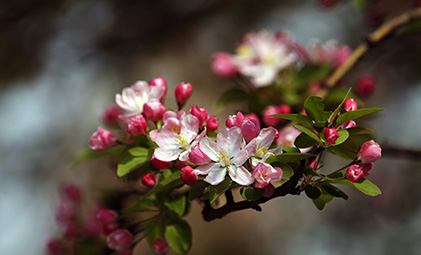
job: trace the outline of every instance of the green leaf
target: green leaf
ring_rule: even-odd
[[[218,100],[216,104],[217,109],[218,108],[221,108],[229,104],[234,103],[247,101],[249,99],[249,95],[241,89],[237,87],[236,87],[224,92],[224,93]]]
[[[232,182],[231,178],[227,176],[222,182],[215,186],[209,186],[209,197],[210,203],[212,203],[216,200],[218,196],[222,194],[227,190],[228,190],[232,183]]]
[[[301,131],[306,134],[314,140],[319,143],[323,143],[320,139],[315,133],[304,127],[303,126],[295,125],[295,128],[299,129]]]
[[[330,146],[337,146],[343,143],[349,138],[349,134],[347,130],[341,129],[340,129],[337,131],[339,136],[335,142],[336,143]]]
[[[354,182],[354,183],[350,181],[345,179],[341,180],[332,181],[331,183],[341,184],[350,186],[354,187],[363,193],[370,196],[376,196],[382,194],[382,193],[378,187],[367,179],[363,178],[360,182]]]
[[[301,134],[297,136],[294,143],[296,147],[301,148],[307,148],[312,146],[316,143],[314,139],[313,139],[305,133],[301,133]]]
[[[298,114],[276,114],[274,115],[270,115],[272,116],[288,120],[292,121],[305,125],[309,127],[312,127],[313,123],[311,120],[311,119],[304,115]]]
[[[257,200],[262,197],[265,191],[265,189],[264,188],[248,187],[244,187],[240,190],[242,198],[248,201],[253,201]]]
[[[190,250],[192,243],[192,231],[190,225],[186,221],[181,219],[177,219],[170,224],[166,226],[165,231],[165,237],[168,243],[170,248],[175,252],[181,254],[186,254]]]
[[[295,87],[298,90],[304,90],[308,87],[309,83],[320,80],[328,76],[332,70],[332,67],[329,65],[307,65],[305,66],[304,66],[299,70],[293,74],[291,82],[291,86]]]
[[[305,193],[308,197],[312,199],[316,199],[320,197],[322,192],[320,188],[316,186],[308,185],[306,185],[305,189]]]
[[[141,199],[132,206],[128,208],[123,210],[123,213],[133,212],[144,211],[142,210],[147,210],[151,209],[151,207],[155,206],[155,201],[151,199]]]
[[[321,195],[316,199],[312,199],[313,202],[316,207],[320,210],[324,209],[326,203],[330,202],[330,201],[335,197],[326,192],[327,191],[322,190]]]
[[[282,170],[282,179],[286,179],[292,177],[294,173],[294,170],[287,164],[276,162],[271,164],[273,165],[271,166],[276,167],[280,167]]]
[[[370,134],[374,133],[374,131],[370,129],[367,128],[353,127],[354,128],[350,128],[346,129],[350,135],[350,136],[355,135],[361,135]]]
[[[172,212],[179,217],[183,216],[184,212],[185,213],[186,208],[186,204],[187,200],[185,195],[181,194],[173,198],[171,198],[164,202],[164,206]]]
[[[358,145],[355,141],[354,139],[350,138],[343,143],[338,146],[331,146],[327,148],[327,152],[328,151],[333,154],[342,158],[352,160],[355,158],[358,152]]]
[[[188,194],[188,198],[190,201],[195,199],[199,197],[203,192],[205,189],[209,184],[206,182],[202,180],[200,180],[191,186],[191,187]]]
[[[144,227],[145,231],[144,232],[149,245],[153,247],[154,242],[159,238],[163,237],[164,236],[165,226],[163,220],[158,220],[155,216],[144,223]]]
[[[329,116],[328,121],[329,125],[327,126],[331,127],[334,123],[340,112],[342,107],[350,92],[351,88],[349,88],[348,92],[347,92],[342,101],[337,107],[333,113]]]
[[[309,117],[313,120],[323,122],[327,121],[331,114],[331,112],[328,112],[324,111],[324,105],[322,101],[323,100],[321,97],[311,96],[309,97],[308,97],[304,104],[304,107],[308,117]]]
[[[322,184],[321,187],[329,194],[335,197],[339,197],[344,199],[345,200],[349,199],[348,198],[348,195],[338,188],[330,184],[326,183],[324,184]]]
[[[354,111],[346,112],[340,115],[337,119],[337,124],[340,125],[346,122],[347,121],[356,119],[366,115],[373,113],[384,110],[381,108],[374,107],[372,108],[366,108],[358,109]]]
[[[284,153],[300,153],[300,152],[299,148],[287,146],[283,146],[283,149]]]
[[[316,155],[308,153],[285,153],[280,155],[269,157],[266,161],[266,163],[270,164],[275,162],[286,163],[292,162],[300,160],[304,158],[312,157],[316,156]]]
[[[143,164],[148,160],[148,156],[149,150],[145,148],[140,147],[136,147],[128,150],[120,160],[119,159],[117,170],[117,175],[120,177],[124,176],[131,172],[133,170],[139,167]]]

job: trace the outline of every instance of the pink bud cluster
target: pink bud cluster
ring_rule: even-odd
[[[371,140],[362,144],[360,149],[354,162],[357,163],[352,165],[347,169],[346,174],[347,179],[353,182],[358,182],[362,180],[362,178],[369,175],[369,172],[372,168],[374,162],[381,158],[381,149],[380,145],[373,140]]]
[[[283,104],[282,104],[278,106],[272,105],[268,106],[263,112],[262,114],[263,118],[263,121],[266,126],[276,126],[280,123],[284,122],[286,120],[281,118],[271,116],[271,115],[280,114],[287,114],[291,113],[291,109],[289,105]]]

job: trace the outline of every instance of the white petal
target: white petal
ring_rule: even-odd
[[[218,167],[219,168],[212,169],[204,180],[212,185],[216,185],[220,183],[225,179],[226,173],[226,168]]]
[[[218,156],[218,152],[219,152],[217,144],[207,137],[204,137],[200,142],[200,148],[204,154],[205,154],[213,161],[219,161]]]
[[[179,160],[181,161],[185,161],[189,160],[189,155],[190,149],[189,151],[185,151],[181,152],[181,154],[179,156]]]
[[[172,146],[177,146],[179,145],[177,141],[175,140],[178,138],[178,134],[174,132],[172,132],[168,130],[159,130],[161,131],[157,134],[150,137],[159,147]]]
[[[232,165],[230,168],[229,174],[232,180],[237,183],[241,185],[246,186],[251,184],[254,182],[254,178],[251,177],[251,173],[245,168],[243,167],[239,167],[234,170],[231,170]],[[234,176],[234,172],[235,170],[235,174]]]
[[[198,166],[194,171],[195,173],[200,175],[204,175],[208,174],[211,170],[216,169],[222,167],[217,163],[209,163],[209,164]]]
[[[259,148],[264,147],[270,147],[270,146],[273,142],[276,135],[276,131],[274,128],[270,127],[269,127],[261,130],[257,138],[256,137],[257,143]]]
[[[187,141],[190,142],[195,138],[199,130],[199,124],[198,119],[194,116],[190,114],[186,115],[181,118],[181,129],[180,134],[184,136],[185,136]]]
[[[166,162],[172,161],[177,159],[182,151],[180,148],[172,148],[164,147],[160,147],[156,149],[155,148],[154,154],[156,158],[162,161],[168,161]]]
[[[231,157],[235,155],[240,149],[242,144],[242,138],[241,129],[237,127],[233,127],[229,129],[228,128],[224,128],[218,133],[217,138],[217,143],[219,148],[224,151],[224,153]]]

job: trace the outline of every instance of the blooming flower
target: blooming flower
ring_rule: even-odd
[[[161,101],[162,97],[166,92],[166,88],[162,86],[150,85],[144,81],[138,81],[130,87],[123,89],[122,94],[116,94],[115,100],[118,106],[125,111],[127,115],[132,115],[141,114],[143,111],[143,107],[145,103],[152,101]]]
[[[251,158],[252,165],[255,166],[259,164],[260,163],[264,163],[268,157],[281,154],[282,152],[282,147],[281,145],[276,148],[269,150],[269,148],[273,142],[276,136],[277,132],[277,130],[271,127],[267,128],[265,128],[260,131],[259,135],[255,138],[256,142],[256,149],[253,153],[253,154]]]
[[[257,183],[254,185],[258,188],[263,188],[270,184],[272,182],[280,182],[282,179],[282,175],[283,173],[281,168],[277,167],[273,167],[269,164],[263,163],[259,163],[254,169],[252,173],[252,177],[255,178]]]
[[[192,146],[196,145],[204,135],[206,133],[205,129],[198,137],[199,126],[199,122],[197,118],[190,114],[182,116],[180,121],[181,123],[180,133],[165,129],[158,132],[151,132],[150,138],[160,147],[155,149],[154,156],[159,160],[169,162],[178,159],[181,161],[188,161],[188,155],[190,151]]]
[[[270,85],[277,77],[279,71],[288,67],[295,63],[297,57],[291,47],[291,41],[288,33],[284,32],[278,32],[277,34],[273,34],[265,30],[258,31],[258,32],[246,34],[243,38],[242,42],[237,49],[235,57],[233,61],[235,62],[239,72],[243,75],[250,77],[251,81],[255,87],[262,87]]]
[[[196,173],[202,175],[207,175],[204,180],[212,185],[216,185],[222,182],[225,178],[227,172],[233,181],[241,185],[250,185],[254,180],[251,176],[251,174],[243,165],[250,157],[252,153],[256,148],[256,143],[252,141],[244,148],[242,148],[243,140],[241,133],[241,129],[237,127],[230,128],[224,128],[217,134],[217,144],[208,137],[203,138],[200,142],[200,149],[209,157],[212,162],[206,165],[198,166],[195,170]]]

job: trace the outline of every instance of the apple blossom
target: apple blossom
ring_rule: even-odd
[[[102,120],[107,126],[118,127],[119,123],[120,123],[120,119],[119,116],[124,113],[123,112],[114,102],[106,107],[102,115]]]
[[[162,161],[156,158],[155,155],[152,155],[151,160],[151,164],[158,169],[166,169],[171,167],[172,163],[173,162]]]
[[[244,114],[244,119],[251,118],[255,119],[259,124],[259,125],[261,124],[260,121],[259,117],[254,113],[250,113],[245,115]]]
[[[224,78],[230,78],[236,75],[238,71],[236,66],[234,62],[233,56],[230,54],[222,52],[217,52],[219,53],[214,54],[211,59],[210,66],[213,73],[218,76]]]
[[[209,116],[207,121],[206,124],[206,128],[208,133],[212,132],[218,129],[219,124],[218,120],[216,116]]]
[[[161,102],[157,101],[154,100],[144,104],[143,114],[144,112],[144,114],[149,120],[156,121],[162,120],[163,116],[166,111],[166,109],[162,104]]]
[[[192,163],[198,165],[202,165],[207,164],[210,162],[210,158],[200,150],[200,147],[198,143],[197,145],[193,146],[189,154],[189,158]]]
[[[186,166],[181,169],[183,172],[180,176],[181,179],[184,184],[191,186],[197,182],[198,178],[196,172],[195,174],[193,168],[189,166]]]
[[[191,84],[190,83],[186,83],[182,82],[176,86],[175,91],[174,90],[176,100],[179,108],[181,109],[190,97],[192,93],[193,88]]]
[[[96,216],[96,217],[98,221],[101,225],[106,225],[115,221],[118,215],[115,211],[107,209],[101,209],[97,211]]]
[[[139,114],[131,118],[129,123],[128,124],[127,129],[127,133],[132,136],[137,136],[141,135],[145,133],[147,129],[147,123],[143,115]]]
[[[280,182],[282,179],[282,175],[283,173],[281,168],[277,167],[273,167],[269,164],[265,163],[260,163],[255,167],[254,168],[252,173],[252,177],[258,182],[254,185],[258,188],[263,188],[273,182]]]
[[[196,105],[192,105],[191,107],[190,105],[190,113],[198,119],[199,123],[199,127],[202,127],[205,122],[207,121],[208,117],[208,113],[206,109],[202,108],[200,108]]]
[[[210,158],[212,162],[205,165],[199,166],[195,169],[195,173],[202,175],[207,175],[204,180],[212,185],[216,185],[222,182],[225,178],[227,172],[233,181],[241,185],[250,185],[254,180],[251,176],[251,174],[243,165],[247,159],[251,156],[252,152],[256,150],[256,143],[254,142],[249,143],[245,148],[242,148],[242,140],[241,129],[237,127],[229,128],[224,128],[220,130],[217,136],[217,144],[209,138],[205,136],[200,142],[200,149]]]
[[[166,88],[162,86],[150,85],[144,81],[138,81],[130,87],[123,89],[122,94],[116,94],[115,100],[118,106],[125,111],[128,116],[132,115],[141,114],[143,111],[144,104],[153,101],[160,101],[166,92]]]
[[[276,129],[272,128],[273,127],[269,127],[261,130],[260,130],[259,134],[255,139],[256,145],[256,149],[251,153],[253,154],[251,158],[252,165],[255,166],[259,164],[260,163],[264,163],[268,157],[276,155],[280,155],[282,152],[282,147],[281,145],[273,149],[269,149],[275,138],[277,133]]]
[[[324,137],[328,143],[329,142],[331,144],[335,144],[336,141],[339,137],[339,135],[336,129],[334,128],[326,128],[324,132]]]
[[[265,125],[270,126],[274,126],[278,125],[281,121],[281,118],[270,116],[276,114],[281,114],[281,109],[277,106],[271,105],[267,107],[266,107],[262,114],[263,116],[263,121]]]
[[[133,237],[131,233],[126,229],[118,229],[110,233],[107,237],[107,246],[111,249],[118,251],[116,252],[121,252],[130,250],[132,245]]]
[[[339,127],[342,129],[346,129],[356,127],[356,125],[355,121],[351,120],[345,122]]]
[[[92,134],[92,135],[89,141],[89,146],[92,150],[99,151],[103,151],[109,149],[116,143],[117,139],[112,133],[107,130],[103,129],[102,127],[98,127],[96,132]]]
[[[346,112],[353,111],[357,110],[358,109],[358,105],[355,99],[349,98],[345,100],[344,104],[344,108]]]
[[[356,161],[360,164],[365,164],[374,162],[379,159],[381,158],[381,149],[380,145],[373,140],[371,140],[362,144],[362,145],[357,155]]]
[[[169,251],[169,247],[168,243],[165,238],[159,238],[154,242],[154,246],[153,244],[155,250],[154,251],[156,255],[166,255]]]
[[[371,75],[363,75],[357,80],[355,84],[356,88],[356,94],[359,96],[363,98],[367,98],[373,95],[376,89],[376,82],[375,78]]]
[[[232,115],[228,116],[228,117],[225,123],[226,125],[226,127],[230,128],[235,126],[237,127],[241,127],[241,125],[244,119],[245,119],[244,115],[240,112],[238,112],[237,115]]]
[[[241,126],[241,128],[242,134],[247,143],[248,142],[249,142],[253,139],[259,135],[260,131],[260,125],[258,121],[257,121],[253,118],[246,118],[243,122]]]
[[[349,167],[346,172],[346,177],[349,181],[353,182],[357,182],[361,181],[364,176],[364,173],[362,169],[361,170],[361,166],[354,164]]]
[[[163,102],[165,98],[167,91],[167,84],[164,78],[162,77],[157,77],[157,78],[150,80],[148,84],[150,88],[155,86],[155,87],[159,88],[160,91],[163,91],[161,96],[162,97],[158,99],[162,102]]]
[[[112,222],[108,224],[103,226],[102,230],[105,235],[108,235],[119,228],[119,226],[116,222]]]
[[[309,60],[315,64],[329,64],[336,68],[340,66],[348,59],[352,52],[348,46],[339,44],[336,40],[332,40],[328,41],[323,44],[317,39],[310,42],[310,45],[307,50],[307,56],[303,59],[304,61]],[[302,53],[301,56],[306,53]]]

